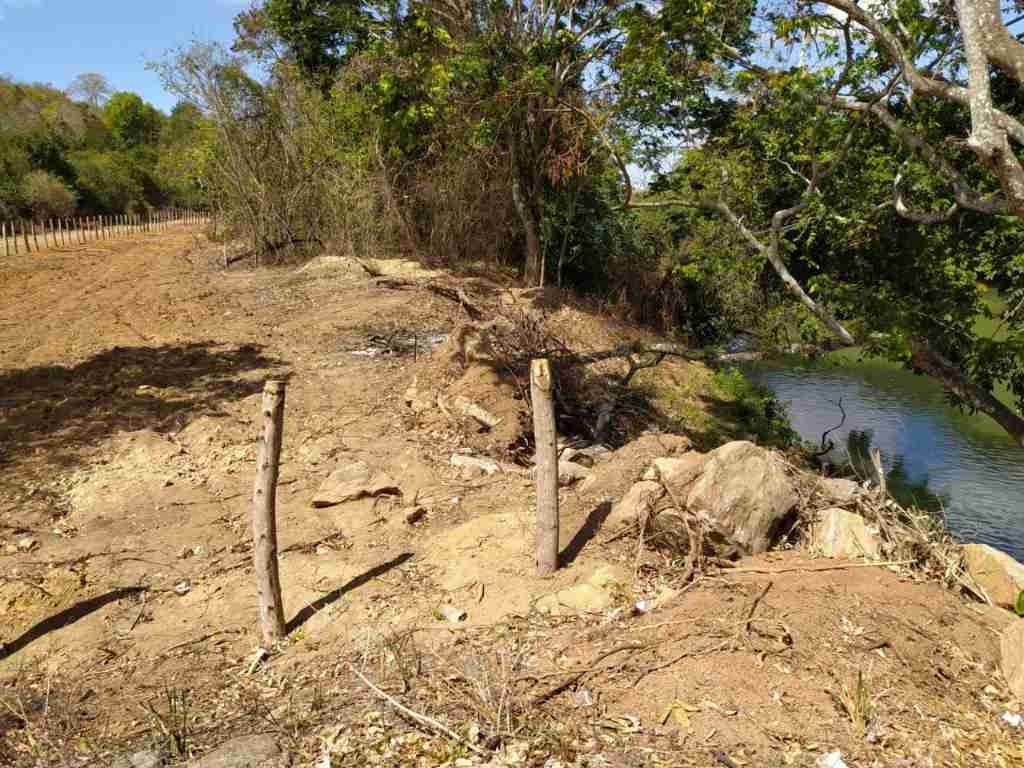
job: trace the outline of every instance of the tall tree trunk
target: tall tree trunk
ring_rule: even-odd
[[[1024,448],[1024,419],[987,390],[970,381],[954,364],[926,342],[920,341],[911,341],[911,366],[937,379],[947,391],[957,396],[970,407],[989,416],[995,421],[1020,445]]]

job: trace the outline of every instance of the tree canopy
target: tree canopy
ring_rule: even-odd
[[[864,1],[548,0],[436,0],[399,4],[380,0],[266,0],[238,16],[233,51],[184,51],[163,69],[166,82],[214,126],[209,181],[243,233],[267,254],[287,243],[340,242],[416,251],[429,260],[489,260],[518,269],[529,285],[558,280],[627,304],[637,317],[704,343],[722,342],[742,328],[776,344],[856,345],[936,377],[956,403],[987,413],[1024,444],[1022,343],[1024,174],[1019,160],[1024,49],[1014,32],[1013,3],[967,0],[935,5],[917,0]],[[376,218],[304,213],[294,200],[354,195]],[[268,169],[252,166],[242,148],[255,141],[275,168],[277,183],[303,191],[279,200],[268,194]],[[993,310],[992,290],[1000,290],[1005,306]],[[650,183],[634,190],[638,168]],[[365,180],[361,193],[347,181]]]

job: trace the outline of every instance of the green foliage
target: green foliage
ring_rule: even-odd
[[[22,195],[23,199],[37,221],[69,216],[73,213],[76,203],[76,196],[73,190],[59,178],[46,171],[36,170],[26,175],[22,182]]]
[[[160,112],[145,102],[137,94],[126,92],[117,92],[110,97],[103,109],[104,119],[117,145],[123,149],[155,144],[159,138],[164,118]]]
[[[204,194],[193,159],[205,120],[195,109],[177,107],[169,120],[135,94],[122,92],[113,95],[100,109],[108,88],[100,76],[90,75],[77,79],[68,92],[82,97],[84,102],[74,102],[66,94],[48,86],[21,84],[0,77],[0,217],[11,218],[28,216],[43,217],[74,214],[117,213],[164,205],[200,207],[206,204]]]
[[[759,443],[764,445],[785,447],[798,442],[798,436],[791,426],[785,405],[778,400],[770,390],[747,379],[738,369],[730,368],[715,372],[714,385],[720,395],[733,402],[739,416],[739,420],[756,436]]]
[[[1024,589],[1018,595],[1015,605],[1015,611],[1018,616],[1024,617]]]

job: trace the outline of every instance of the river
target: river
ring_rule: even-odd
[[[884,361],[856,359],[848,353],[839,353],[820,362],[793,361],[752,363],[741,366],[748,377],[770,388],[788,408],[792,425],[803,439],[819,445],[824,431],[841,421],[838,400],[847,413],[844,425],[829,435],[837,446],[828,457],[838,461],[853,450],[854,456],[867,442],[880,449],[885,466],[894,473],[893,483],[905,500],[911,497],[943,514],[948,528],[960,541],[987,543],[1024,561],[1024,449],[1019,447],[986,416],[964,414],[948,405],[940,387],[931,380]]]

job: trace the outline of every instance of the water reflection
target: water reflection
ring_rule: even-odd
[[[818,444],[823,433],[839,421],[836,403],[840,398],[848,416],[844,424],[829,436],[840,448],[834,449],[834,458],[862,462],[869,446],[879,447],[890,475],[889,484],[903,502],[914,498],[921,507],[941,510],[951,531],[962,540],[989,543],[1024,561],[1024,451],[985,417],[965,415],[948,406],[942,391],[933,381],[886,363],[843,360],[841,366],[831,362],[793,366],[777,363],[759,363],[742,366],[750,377],[771,388],[788,407],[794,428],[805,440]]]

